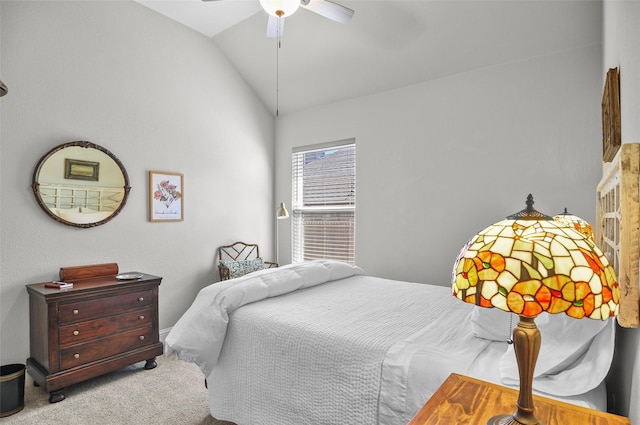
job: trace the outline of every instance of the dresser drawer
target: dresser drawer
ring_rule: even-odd
[[[153,309],[150,307],[138,310],[114,316],[110,316],[85,322],[62,326],[59,329],[59,343],[62,345],[79,343],[91,339],[108,336],[110,334],[129,329],[143,327],[153,323],[152,313]]]
[[[61,325],[67,323],[76,323],[124,311],[131,309],[148,305],[152,303],[153,292],[150,290],[142,291],[84,301],[59,303],[59,322]]]
[[[62,369],[67,369],[97,360],[121,353],[151,344],[155,342],[153,328],[150,326],[145,328],[137,329],[117,334],[104,338],[67,347],[60,350],[60,365]]]

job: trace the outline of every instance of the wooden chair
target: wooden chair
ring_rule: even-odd
[[[218,267],[220,276],[220,280],[229,280],[232,276],[236,277],[264,268],[269,268],[278,267],[278,263],[263,261],[259,254],[259,248],[257,244],[249,244],[239,241],[230,245],[218,247],[219,259]],[[231,268],[237,268],[233,274]]]

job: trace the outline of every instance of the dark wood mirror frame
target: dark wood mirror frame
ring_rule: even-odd
[[[129,180],[127,172],[121,161],[113,154],[108,150],[101,146],[87,141],[73,141],[56,146],[41,158],[37,164],[33,174],[32,187],[33,192],[40,207],[53,219],[63,224],[75,227],[88,228],[98,226],[108,222],[118,215],[125,205],[130,191]],[[90,222],[75,222],[71,219],[66,219],[54,213],[43,197],[41,187],[43,182],[40,182],[41,172],[46,162],[55,154],[65,149],[74,147],[77,147],[97,150],[108,156],[113,161],[122,174],[124,185],[117,188],[122,191],[119,203],[114,208],[110,215],[103,217],[105,211],[100,215],[100,219]],[[79,190],[83,191],[87,190],[84,185],[79,185]],[[91,212],[95,212],[85,204],[79,208],[88,208]],[[92,169],[91,172],[95,172],[97,177],[97,170]]]

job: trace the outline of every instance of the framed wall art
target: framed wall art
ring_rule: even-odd
[[[618,68],[611,68],[607,71],[603,94],[602,103],[602,120],[603,142],[603,162],[611,162],[620,148],[621,144],[621,128],[620,105],[619,72]]]
[[[65,179],[83,180],[92,181],[99,181],[99,169],[100,163],[98,162],[80,160],[65,158]]]
[[[149,220],[153,222],[160,222],[183,221],[184,215],[183,192],[183,175],[176,173],[149,171]]]

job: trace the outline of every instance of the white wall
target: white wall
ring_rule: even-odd
[[[211,40],[136,3],[121,1],[75,2],[0,2],[2,80],[9,86],[9,94],[0,99],[1,123],[1,223],[0,227],[1,363],[24,362],[29,354],[28,300],[25,285],[55,278],[60,267],[117,261],[122,271],[137,270],[165,277],[160,288],[160,329],[172,326],[193,300],[199,288],[218,279],[214,263],[217,246],[238,240],[257,241],[265,258],[273,258],[273,213],[277,205],[273,202],[274,119],[223,56]],[[56,145],[73,140],[88,140],[103,146],[118,156],[128,170],[132,188],[130,197],[122,213],[106,225],[89,229],[72,228],[55,222],[38,207],[30,188],[33,170],[39,158]],[[150,170],[184,173],[185,221],[176,223],[152,223],[148,221],[148,174]]]
[[[536,209],[553,216],[565,208],[591,222],[595,217],[595,189],[601,173],[600,111],[601,85],[601,49],[600,45],[483,69],[364,98],[360,98],[281,117],[277,120],[276,175],[276,199],[291,200],[290,166],[291,148],[295,146],[356,137],[357,152],[356,262],[370,274],[396,279],[449,285],[453,263],[460,249],[478,230],[525,208],[526,195],[533,194]],[[287,246],[281,243],[281,263],[291,258]],[[281,227],[281,241],[287,241],[289,237]]]
[[[601,84],[603,86],[606,73],[609,68],[619,67],[620,72],[620,87],[622,143],[640,143],[640,62],[640,51],[637,44],[640,39],[640,1],[604,1],[604,15],[603,44],[604,48]],[[620,329],[617,336],[614,366],[607,383],[611,394],[610,405],[616,412],[630,417],[632,424],[640,424],[640,329]]]

